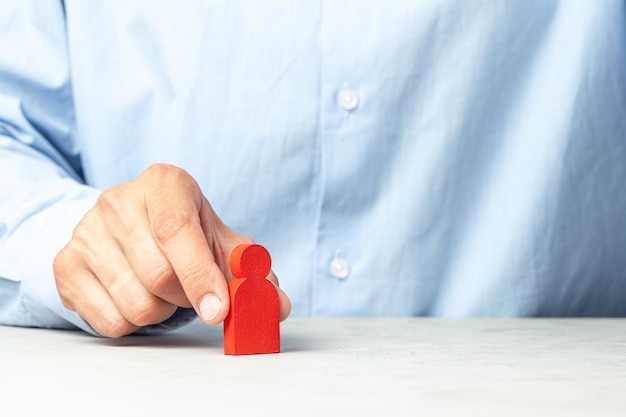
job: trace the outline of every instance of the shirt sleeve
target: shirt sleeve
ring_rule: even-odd
[[[96,332],[77,314],[67,309],[62,305],[56,288],[52,266],[54,257],[70,239],[74,227],[97,200],[100,191],[87,185],[82,174],[79,144],[76,139],[75,117],[66,38],[64,10],[61,2],[19,1],[0,7],[0,145],[0,324],[21,326],[55,328],[79,328],[96,336]],[[167,323],[146,328],[143,332],[167,330],[188,322],[194,318],[193,310],[180,309]]]

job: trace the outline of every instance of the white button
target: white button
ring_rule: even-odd
[[[338,102],[341,107],[345,110],[350,111],[354,110],[359,104],[359,97],[354,91],[350,90],[341,90],[338,95]]]
[[[348,262],[344,259],[339,257],[334,257],[331,261],[329,265],[329,270],[330,274],[336,278],[340,279],[344,279],[348,277],[350,270],[350,266]]]

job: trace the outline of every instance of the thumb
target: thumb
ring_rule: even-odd
[[[209,209],[206,213],[206,222],[212,222],[205,230],[219,231],[219,238],[215,239],[215,237],[207,236],[209,243],[213,238],[213,244],[212,248],[216,264],[218,265],[226,280],[230,283],[234,278],[233,274],[230,268],[230,258],[231,254],[236,247],[242,244],[254,244],[253,240],[247,236],[238,233],[227,227],[210,208],[208,201],[205,203]],[[271,270],[267,279],[273,283],[277,290],[279,301],[280,311],[279,315],[281,321],[285,320],[289,315],[291,311],[291,302],[287,294],[280,288],[279,281],[273,270]]]

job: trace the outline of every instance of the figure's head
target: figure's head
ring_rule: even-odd
[[[271,258],[269,252],[263,246],[256,244],[241,244],[232,251],[229,262],[231,271],[235,278],[260,279],[264,279],[269,275],[271,268]]]

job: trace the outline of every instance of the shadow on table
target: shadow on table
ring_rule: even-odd
[[[115,339],[107,338],[90,338],[86,339],[86,343],[93,344],[104,345],[114,347],[144,347],[167,348],[197,348],[218,347],[221,349],[223,345],[223,331],[222,326],[209,326],[199,322],[193,322],[178,329],[167,332],[155,334],[134,334]]]
[[[223,347],[223,325],[209,326],[200,321],[196,321],[174,331],[159,334],[147,335],[146,334],[125,336],[117,339],[87,337],[84,339],[85,343],[109,346],[114,347],[135,347],[174,348],[178,349],[182,348],[201,349],[213,348],[222,351]],[[285,332],[281,332],[281,353],[290,353],[311,350],[312,342],[306,340],[307,336],[301,333],[295,334]]]

